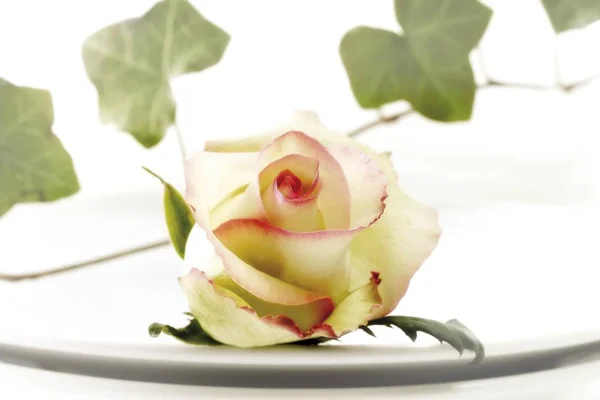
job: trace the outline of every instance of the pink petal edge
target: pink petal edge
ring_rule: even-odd
[[[259,318],[255,310],[247,306],[239,307],[235,306],[239,309],[247,312],[257,317],[258,319],[266,324],[276,326],[286,330],[295,335],[300,339],[308,338],[318,331],[323,331],[329,334],[336,335],[329,325],[317,324],[312,328],[304,332],[299,327],[291,318],[282,314],[278,315],[266,315]],[[196,278],[205,280],[214,287],[214,283],[206,274],[206,273],[195,268],[192,268],[188,274],[196,277]],[[330,310],[325,314],[330,315],[334,308],[335,307],[332,301],[329,302]],[[215,293],[222,297],[234,302],[232,299],[215,291]],[[186,277],[180,277],[180,281]]]
[[[319,199],[319,207],[325,219],[325,225],[329,227],[334,226],[338,229],[345,229],[350,227],[350,212],[351,202],[349,185],[343,170],[339,162],[322,143],[303,132],[297,131],[289,131],[277,137],[259,152],[259,166],[261,170],[269,164],[289,154],[295,154],[316,159],[319,163],[319,174],[322,184]]]

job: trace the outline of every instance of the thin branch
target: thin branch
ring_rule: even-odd
[[[478,87],[480,89],[484,89],[498,87],[512,88],[517,89],[534,90],[538,91],[555,90],[557,89],[562,90],[561,87],[545,85],[541,84],[530,83],[508,82],[503,82],[491,79],[487,83]]]
[[[558,44],[559,40],[558,36],[555,36],[554,40],[553,63],[554,68],[555,82],[556,86],[560,87],[564,87],[562,79],[562,77],[560,65],[560,58],[558,48]]]
[[[182,162],[184,165],[187,158],[187,152],[182,132],[181,131],[177,122],[175,122],[174,127],[175,134],[178,142]]]
[[[171,244],[170,240],[163,240],[159,241],[107,255],[97,258],[57,268],[39,272],[24,274],[13,275],[9,274],[0,274],[0,281],[4,281],[17,282],[27,280],[31,280],[56,275],[81,269],[91,266],[114,260],[133,255],[168,246]]]
[[[554,86],[543,85],[524,83],[508,83],[489,79],[488,82],[482,85],[478,86],[478,89],[485,89],[497,87],[544,91],[549,90],[558,90],[566,93],[570,93],[579,89],[600,78],[600,74],[596,75],[574,83],[566,85],[563,84]],[[396,122],[405,117],[415,113],[414,109],[410,108],[410,109],[390,115],[383,115],[378,111],[378,118],[362,125],[354,129],[347,133],[347,136],[352,137],[356,137],[378,126]]]
[[[387,116],[380,114],[376,120],[370,122],[360,126],[354,129],[346,135],[350,137],[355,137],[375,127],[383,124],[387,124],[395,122],[403,118],[416,112],[413,108]]]
[[[599,79],[600,79],[600,73],[594,75],[580,81],[570,84],[564,85],[566,84],[562,84],[561,87],[562,90],[568,93],[570,93],[588,85],[589,84]]]
[[[519,89],[538,90],[542,91],[549,90],[557,90],[565,92],[570,93],[591,83],[599,78],[600,78],[600,74],[598,74],[588,78],[569,84],[563,84],[551,86],[547,85],[536,84],[522,83],[512,83],[502,82],[491,80],[485,85],[480,86],[480,88],[499,87],[515,88]]]
[[[480,66],[480,69],[483,76],[484,80],[486,83],[490,81],[490,76],[488,72],[486,63],[483,54],[481,46],[477,47],[476,52]]]

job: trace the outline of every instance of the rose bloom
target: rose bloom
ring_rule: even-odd
[[[287,125],[267,134],[238,140],[208,142],[204,150],[189,158],[186,167],[186,200],[192,209],[198,223],[214,247],[216,255],[212,261],[219,272],[209,275],[194,268],[179,281],[188,299],[191,312],[206,332],[219,342],[240,347],[265,346],[319,337],[337,338],[393,311],[406,292],[412,277],[436,246],[440,235],[436,212],[408,197],[398,186],[396,174],[388,156],[376,152],[352,139],[326,129],[313,112],[297,112]]]

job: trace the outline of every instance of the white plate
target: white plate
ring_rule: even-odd
[[[379,341],[359,332],[343,338],[342,344],[315,349],[282,347],[266,349],[200,348],[183,345],[169,338],[150,339],[146,328],[151,322],[184,323],[185,300],[175,279],[185,268],[169,247],[64,275],[19,283],[0,282],[0,359],[20,364],[93,375],[152,381],[222,385],[287,386],[309,381],[311,386],[337,386],[427,383],[487,377],[549,368],[600,353],[600,316],[592,307],[600,302],[597,267],[600,256],[595,250],[599,214],[595,209],[513,203],[473,209],[453,209],[439,210],[444,234],[438,248],[414,279],[408,294],[395,313],[444,320],[457,317],[477,334],[488,350],[486,361],[478,366],[468,366],[470,355],[461,358],[452,350],[423,335],[414,345],[398,330],[376,329]],[[165,232],[160,191],[146,193],[113,195],[97,198],[79,197],[55,204],[18,207],[0,222],[0,272],[30,272],[165,238]],[[211,248],[193,237],[192,266]]]

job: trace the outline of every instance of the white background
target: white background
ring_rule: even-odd
[[[566,274],[553,274],[540,293],[559,293],[566,298],[577,298],[566,309],[583,318],[587,312],[583,287],[594,287],[591,258],[595,257],[600,165],[597,160],[600,121],[597,114],[599,83],[594,83],[568,95],[554,90],[487,89],[478,94],[473,119],[468,123],[440,124],[413,115],[399,123],[377,129],[361,138],[381,150],[392,150],[402,186],[413,196],[439,209],[462,208],[473,210],[466,222],[454,221],[455,226],[466,226],[464,235],[451,236],[454,250],[472,254],[465,261],[475,264],[481,261],[470,245],[483,232],[487,239],[476,244],[489,254],[497,250],[489,264],[494,272],[513,261],[526,263],[529,269],[514,273],[518,293],[525,296],[549,268]],[[233,37],[221,63],[204,72],[175,79],[173,84],[179,110],[178,121],[190,150],[199,149],[207,138],[243,136],[270,127],[297,109],[316,110],[325,124],[343,133],[377,117],[372,111],[362,111],[354,101],[337,49],[343,33],[360,24],[398,30],[391,1],[275,1],[209,0],[193,2],[199,10]],[[29,216],[77,207],[95,196],[113,192],[130,193],[156,189],[156,182],[140,170],[140,165],[148,166],[181,185],[179,152],[172,131],[156,149],[145,150],[128,136],[98,122],[95,90],[86,77],[80,55],[81,44],[87,35],[108,24],[140,14],[153,5],[153,1],[0,0],[0,76],[17,84],[49,89],[53,93],[56,120],[55,131],[73,156],[83,192],[59,204],[18,206],[0,224],[1,272],[32,270],[64,260],[64,249],[47,249],[40,235],[34,236],[38,251],[12,228]],[[557,79],[553,50],[559,49],[560,78],[569,84],[600,72],[600,54],[597,50],[600,27],[569,33],[556,40],[538,0],[501,0],[488,2],[496,12],[481,45],[488,72],[495,80],[553,85]],[[88,390],[98,391],[98,383],[74,378],[32,375],[30,371],[0,365],[0,392],[19,394],[33,380],[27,391],[63,399],[70,390],[78,398]],[[501,295],[507,291],[493,287],[494,277],[480,271],[470,278],[485,283],[477,295],[490,291]],[[586,264],[587,272],[563,287],[558,283],[574,274],[571,263]],[[93,274],[99,292],[112,278],[110,270]],[[57,223],[39,230],[56,237],[69,234]],[[140,392],[141,385],[111,383],[116,390]],[[498,244],[508,240],[510,255]],[[47,291],[62,287],[57,279]],[[552,299],[559,308],[566,300]],[[404,108],[400,104],[389,107],[390,111]],[[71,301],[66,295],[58,304]]]

